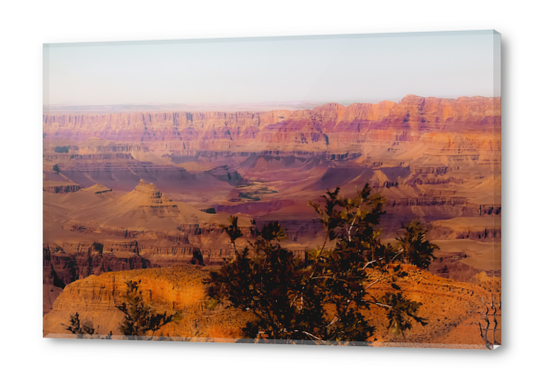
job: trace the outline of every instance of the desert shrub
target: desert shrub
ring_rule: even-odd
[[[429,265],[435,258],[433,251],[439,248],[425,239],[426,230],[420,222],[416,221],[413,221],[405,226],[406,231],[404,235],[398,239],[399,247],[403,250],[402,258],[406,261],[411,263],[421,268],[427,269]]]
[[[92,322],[88,321],[82,323],[79,317],[78,311],[75,314],[70,316],[70,320],[68,325],[62,324],[66,330],[77,336],[77,338],[83,338],[85,334],[91,336],[94,334],[95,330],[93,326]]]
[[[149,332],[153,332],[159,329],[167,323],[178,320],[181,316],[180,312],[176,312],[168,315],[167,312],[161,313],[156,313],[153,309],[152,305],[144,302],[142,297],[142,293],[139,289],[140,282],[132,281],[127,281],[127,291],[124,297],[125,301],[120,305],[116,305],[116,308],[123,312],[125,317],[120,326],[121,333],[126,336],[134,336],[137,340]]]
[[[56,146],[54,150],[57,153],[68,153],[69,151],[69,146]]]

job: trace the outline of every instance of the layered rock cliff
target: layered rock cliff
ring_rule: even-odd
[[[75,183],[65,182],[43,181],[43,191],[53,193],[63,194],[66,193],[76,192],[83,187]]]
[[[117,243],[115,248],[111,246],[109,251],[104,251],[104,245],[100,243],[87,244],[83,243],[68,245],[68,251],[57,245],[44,245],[43,250],[43,283],[57,287],[62,288],[75,281],[93,275],[98,275],[104,272],[130,270],[140,268],[148,268],[153,266],[150,261],[140,256],[137,242]]]
[[[249,145],[254,142],[261,146],[293,145],[305,151],[310,146],[324,150],[345,148],[364,141],[395,140],[402,141],[417,140],[424,134],[430,132],[463,132],[476,133],[500,130],[500,119],[501,111],[500,98],[466,97],[455,99],[425,98],[409,94],[398,103],[386,101],[375,104],[354,103],[348,106],[332,103],[323,105],[310,110],[230,113],[222,112],[176,112],[108,114],[43,114],[43,125],[46,139],[79,141],[93,137],[114,141],[135,141],[150,142],[163,141],[176,142],[180,150],[228,150],[257,151]]]

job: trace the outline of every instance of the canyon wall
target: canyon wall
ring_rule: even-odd
[[[44,137],[49,140],[60,140],[79,141],[94,137],[114,141],[166,142],[172,147],[176,147],[180,150],[245,151],[257,151],[249,145],[254,141],[259,146],[276,146],[292,144],[305,151],[315,148],[341,150],[354,144],[368,141],[389,140],[419,140],[423,134],[433,132],[452,132],[485,133],[500,130],[501,98],[463,97],[456,99],[425,98],[410,94],[397,103],[386,101],[375,104],[356,103],[346,106],[334,103],[326,104],[310,110],[288,111],[279,110],[266,112],[174,112],[95,114],[43,114]]]
[[[130,241],[125,243],[118,243],[110,247],[110,251],[104,251],[104,245],[99,243],[86,244],[84,243],[77,243],[67,244],[63,247],[56,245],[44,245],[43,250],[43,283],[57,287],[62,288],[75,281],[93,275],[99,275],[106,272],[115,271],[131,270],[141,268],[148,268],[152,267],[151,262],[139,255],[139,250],[137,241]]]

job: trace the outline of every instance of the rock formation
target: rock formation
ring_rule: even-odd
[[[348,106],[337,104],[326,104],[310,110],[290,111],[275,111],[255,113],[247,112],[228,113],[224,112],[182,112],[60,115],[44,114],[43,122],[46,141],[64,139],[76,142],[93,137],[111,141],[127,141],[148,143],[157,146],[162,141],[167,141],[170,150],[183,152],[192,151],[258,151],[271,149],[308,151],[315,150],[325,151],[334,150],[343,152],[360,146],[366,142],[399,141],[418,141],[434,133],[468,133],[474,145],[501,143],[497,140],[483,142],[478,140],[477,134],[500,132],[500,98],[462,97],[454,100],[448,99],[426,98],[410,95],[397,103],[386,101],[376,104],[355,103]]]
[[[78,312],[81,319],[91,321],[102,338],[111,331],[115,338],[123,338],[119,334],[119,325],[124,315],[116,308],[123,300],[126,289],[126,280],[139,281],[144,302],[152,304],[156,312],[182,311],[184,319],[166,325],[153,334],[155,338],[168,337],[200,341],[236,342],[241,336],[240,330],[252,317],[250,313],[220,306],[212,309],[206,307],[207,301],[204,281],[208,274],[207,270],[188,266],[163,269],[155,269],[113,272],[87,278],[73,283],[66,287],[56,300],[52,310],[44,318],[44,337],[72,337],[61,324],[67,322],[71,314]],[[402,279],[400,284],[408,298],[424,303],[419,312],[428,322],[427,327],[415,324],[411,330],[405,332],[405,336],[395,337],[389,332],[384,310],[375,307],[370,311],[365,311],[376,327],[376,345],[402,346],[405,342],[418,347],[425,343],[436,344],[458,344],[464,348],[485,348],[478,331],[478,322],[483,319],[479,312],[484,310],[484,302],[493,297],[498,303],[501,294],[494,290],[500,288],[500,279],[488,277],[485,273],[477,275],[475,283],[461,283],[437,277],[423,271],[413,270],[409,279]],[[382,283],[371,290],[375,296],[389,290],[389,283]]]
[[[81,189],[83,187],[75,183],[66,182],[44,181],[43,184],[43,190],[46,192],[55,193],[59,194],[75,192]]]
[[[152,305],[155,312],[166,312],[181,311],[183,318],[177,323],[167,324],[155,333],[155,336],[174,337],[178,340],[188,339],[203,340],[215,338],[221,341],[236,341],[245,323],[250,320],[250,316],[241,312],[223,307],[208,311],[205,307],[206,296],[203,281],[209,273],[195,267],[186,266],[163,269],[138,270],[109,273],[98,276],[91,276],[67,286],[57,298],[52,311],[44,316],[44,337],[72,337],[62,325],[67,323],[71,314],[78,312],[81,319],[92,322],[98,334],[104,336],[112,330],[115,338],[121,338],[119,328],[124,316],[116,307],[125,301],[123,297],[126,293],[126,280],[138,280],[144,302]]]
[[[104,245],[99,243],[87,244],[81,243],[73,247],[75,249],[67,252],[61,247],[57,245],[45,245],[43,249],[43,262],[44,268],[43,283],[57,287],[62,288],[75,281],[93,275],[98,275],[107,272],[128,270],[153,267],[150,261],[140,256],[137,242],[122,244],[115,249],[111,247],[109,251],[104,251]],[[118,247],[121,247],[120,252]]]
[[[113,190],[101,184],[96,184],[88,188],[83,189],[82,191],[86,192],[90,192],[95,194],[99,194],[103,193],[110,192]]]

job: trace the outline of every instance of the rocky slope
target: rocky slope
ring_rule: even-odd
[[[136,270],[127,272],[113,272],[87,278],[68,285],[54,303],[53,310],[44,317],[44,336],[55,337],[71,337],[61,324],[67,322],[71,314],[78,312],[83,320],[91,321],[100,335],[104,336],[111,331],[118,336],[123,314],[114,306],[121,303],[126,289],[125,280],[139,280],[144,301],[151,303],[158,312],[182,311],[184,316],[180,322],[166,325],[155,333],[154,337],[167,336],[177,339],[207,340],[225,342],[233,342],[240,338],[240,330],[251,317],[248,313],[221,307],[206,309],[207,300],[203,283],[209,271],[187,266],[163,269]],[[462,344],[454,347],[473,348],[484,348],[483,341],[479,336],[477,322],[482,320],[481,311],[485,310],[484,302],[493,297],[497,303],[500,298],[500,279],[489,278],[484,274],[479,274],[474,284],[460,283],[434,276],[426,272],[413,270],[410,279],[402,279],[401,284],[409,298],[424,303],[419,312],[429,321],[426,327],[417,324],[403,336],[395,337],[388,331],[386,315],[379,309],[372,310],[368,316],[376,326],[375,345],[390,344],[433,344]],[[374,295],[387,291],[389,284],[382,284],[372,290]]]
[[[119,325],[124,315],[114,306],[122,304],[126,288],[125,280],[139,281],[144,301],[152,304],[155,311],[160,312],[182,311],[183,317],[179,322],[166,325],[153,335],[158,336],[170,336],[179,339],[214,339],[231,341],[239,336],[241,329],[251,317],[240,312],[222,307],[210,311],[204,307],[206,299],[203,281],[209,274],[199,268],[186,266],[163,269],[138,270],[110,273],[98,276],[91,276],[66,287],[56,300],[52,311],[46,314],[43,321],[44,337],[71,337],[62,325],[67,323],[71,314],[78,312],[82,320],[93,322],[98,334],[105,335],[112,331],[115,336],[119,336]]]

